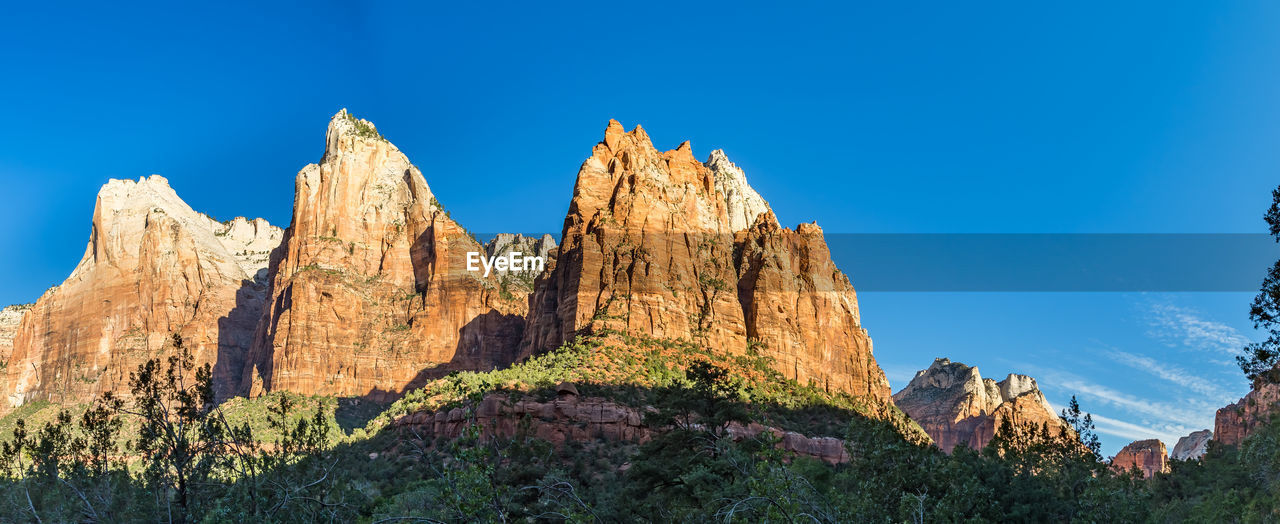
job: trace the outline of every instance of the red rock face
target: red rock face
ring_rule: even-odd
[[[32,307],[29,305],[15,305],[13,306],[7,306],[0,310],[0,362],[8,363],[13,354],[13,340],[23,315]]]
[[[894,395],[895,404],[920,425],[940,449],[950,454],[957,445],[964,444],[975,450],[985,448],[1005,419],[1015,425],[1048,425],[1052,435],[1057,435],[1066,429],[1060,418],[1053,411],[1031,377],[1011,374],[1002,382],[982,378],[977,368],[938,358],[928,369],[918,372],[908,386]]]
[[[1259,427],[1269,421],[1280,407],[1280,384],[1265,383],[1256,386],[1238,402],[1219,409],[1216,413],[1213,440],[1232,446],[1238,445]]]
[[[164,352],[170,333],[181,333],[198,364],[214,364],[214,388],[224,396],[234,389],[247,347],[247,336],[261,310],[262,288],[254,279],[262,253],[278,244],[281,232],[264,221],[239,219],[223,225],[189,208],[160,176],[135,181],[112,180],[99,192],[93,217],[91,238],[82,259],[67,281],[47,291],[24,316],[13,339],[12,357],[0,379],[0,388],[7,396],[6,409],[35,399],[59,402],[86,402],[103,392],[128,393],[128,375],[139,364]]]
[[[1117,471],[1128,471],[1136,467],[1140,470],[1145,478],[1150,478],[1159,472],[1168,472],[1166,446],[1159,440],[1152,439],[1133,442],[1123,448],[1112,460],[1111,467]]]
[[[531,435],[559,447],[568,441],[589,442],[598,439],[643,443],[654,437],[656,431],[643,422],[645,413],[640,409],[624,406],[603,398],[587,397],[562,393],[557,399],[544,402],[528,399],[512,401],[509,393],[493,393],[485,396],[476,409],[474,420],[469,418],[464,408],[410,414],[395,420],[395,426],[402,428],[412,428],[418,436],[456,438],[471,424],[478,425],[485,436],[515,437],[523,422],[528,424]],[[727,429],[728,436],[735,440],[750,438],[768,431],[780,439],[779,449],[833,463],[848,462],[850,456],[842,440],[828,437],[807,437],[799,433],[782,431],[757,424],[744,425],[733,423]]]
[[[501,299],[496,275],[485,278],[466,269],[467,252],[484,253],[484,248],[448,215],[433,196],[422,174],[395,146],[378,135],[371,123],[353,118],[343,110],[330,121],[323,161],[305,167],[297,176],[293,219],[271,268],[271,300],[257,332],[241,385],[243,392],[254,395],[275,389],[310,394],[388,398],[456,369],[487,370],[513,362],[527,307],[522,295]]]
[[[859,323],[856,295],[847,278],[834,267],[819,227],[807,223],[794,230],[780,228],[768,207],[736,168],[717,151],[706,164],[696,161],[687,142],[674,150],[659,153],[641,128],[626,133],[618,122],[611,121],[604,137],[580,169],[554,267],[535,287],[522,348],[523,356],[552,350],[582,331],[612,330],[660,338],[694,340],[712,347],[738,352],[754,351],[774,359],[776,368],[787,376],[837,391],[888,400],[888,382],[872,356],[870,339]]]

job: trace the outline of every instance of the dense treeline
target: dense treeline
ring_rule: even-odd
[[[196,368],[176,337],[173,357],[148,362],[131,375],[132,394],[127,400],[107,396],[76,417],[66,410],[37,430],[19,422],[0,448],[0,518],[7,522],[512,522],[682,522],[706,519],[741,522],[894,522],[977,521],[1066,522],[1272,521],[1280,517],[1280,430],[1275,425],[1249,438],[1238,450],[1213,447],[1203,462],[1175,463],[1172,472],[1149,481],[1110,471],[1099,455],[1091,421],[1073,400],[1062,416],[1076,431],[1056,438],[1045,428],[1004,426],[981,453],[961,447],[949,455],[915,439],[898,418],[845,412],[842,432],[853,460],[837,466],[780,451],[770,433],[735,441],[728,430],[731,424],[772,418],[750,401],[780,389],[760,389],[740,371],[702,359],[683,367],[648,366],[665,374],[642,397],[653,408],[646,423],[663,430],[646,443],[572,442],[558,449],[522,431],[512,438],[494,438],[474,424],[459,439],[435,439],[387,425],[358,439],[333,436],[332,408],[300,417],[296,397],[273,395],[265,416],[268,439],[246,424],[234,425],[213,398],[207,367]],[[545,380],[558,378],[551,370],[583,365],[557,354],[499,373],[500,382],[511,382],[523,371]],[[474,406],[487,374],[463,374],[442,382],[444,390],[467,393],[453,398],[449,406]],[[576,357],[599,356],[580,347]]]

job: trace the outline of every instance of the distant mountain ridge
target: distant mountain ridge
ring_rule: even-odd
[[[738,353],[769,356],[784,375],[831,390],[889,400],[888,383],[873,356],[850,282],[834,265],[816,223],[781,229],[767,203],[721,150],[712,151],[706,162],[695,161],[688,141],[673,151],[658,153],[641,127],[629,132],[613,120],[580,170],[560,246],[550,237],[500,235],[484,246],[452,218],[432,192],[423,173],[370,123],[341,111],[330,119],[323,158],[297,173],[292,223],[283,230],[257,218],[219,223],[189,208],[161,176],[107,183],[99,193],[89,245],[74,273],[23,312],[7,309],[0,325],[0,347],[9,363],[0,377],[6,410],[29,401],[84,402],[103,392],[126,393],[128,373],[145,359],[165,352],[170,332],[180,334],[198,361],[212,365],[219,397],[276,391],[389,399],[450,371],[493,369],[554,348],[582,330],[617,328],[650,336],[695,339]],[[504,271],[485,277],[466,270],[467,253],[503,253],[519,250],[548,258],[542,275],[517,275]]]

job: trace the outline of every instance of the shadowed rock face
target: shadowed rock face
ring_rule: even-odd
[[[870,338],[859,322],[856,295],[847,278],[832,264],[820,227],[805,223],[794,230],[781,228],[765,201],[748,185],[742,172],[717,150],[705,164],[695,159],[688,141],[673,150],[659,153],[641,127],[627,133],[617,121],[611,121],[602,140],[580,168],[553,269],[536,284],[522,346],[522,356],[552,350],[582,331],[612,330],[660,338],[697,340],[709,346],[772,357],[778,370],[787,376],[832,390],[888,400],[888,383],[872,355]]]
[[[418,168],[368,122],[342,111],[332,118],[326,136],[326,150],[320,163],[306,166],[297,174],[293,217],[285,240],[272,258],[270,302],[259,325],[241,385],[243,392],[254,395],[276,389],[308,394],[355,395],[388,399],[427,380],[457,369],[488,370],[513,361],[527,306],[523,295],[501,297],[495,274],[486,279],[466,269],[467,252],[485,253],[485,249],[439,205]]]
[[[1118,471],[1127,471],[1134,468],[1141,470],[1144,478],[1149,478],[1160,472],[1168,472],[1166,448],[1161,441],[1154,439],[1149,440],[1135,441],[1124,447],[1112,460],[1111,467]]]
[[[1213,435],[1210,430],[1207,429],[1194,432],[1179,439],[1171,453],[1171,459],[1176,460],[1198,460],[1206,453],[1208,442],[1212,439]]]
[[[575,389],[561,392],[555,400],[540,401],[529,398],[513,400],[510,393],[486,395],[475,407],[474,421],[470,418],[463,407],[437,411],[421,411],[397,418],[394,423],[397,428],[411,428],[418,437],[458,438],[468,426],[475,424],[487,436],[513,437],[525,431],[560,448],[567,442],[591,442],[600,439],[641,443],[651,440],[661,430],[650,427],[644,420],[647,410],[621,405],[608,399],[595,397],[579,397]],[[727,437],[738,441],[768,432],[778,439],[777,448],[833,464],[849,462],[850,456],[843,440],[830,437],[809,437],[796,432],[784,431],[754,423],[746,425],[734,422],[726,428]]]
[[[1213,440],[1226,445],[1236,446],[1274,416],[1280,408],[1280,384],[1270,383],[1255,384],[1251,391],[1237,402],[1219,409],[1216,413]]]
[[[906,388],[893,395],[894,403],[920,425],[940,449],[950,453],[955,446],[966,443],[971,449],[981,449],[990,441],[1004,420],[1017,424],[1049,425],[1052,434],[1058,434],[1066,428],[1042,394],[1033,378],[1022,375],[1011,374],[1004,380],[999,382],[981,377],[977,368],[940,357],[928,369],[918,372]]]
[[[254,279],[265,266],[265,255],[279,243],[282,232],[261,220],[238,219],[222,224],[189,208],[159,175],[133,181],[112,180],[99,191],[94,211],[90,241],[80,262],[67,280],[46,292],[23,317],[14,337],[10,364],[0,376],[0,388],[7,396],[6,409],[36,399],[64,402],[85,402],[106,391],[127,393],[128,373],[166,347],[170,333],[181,333],[198,364],[215,363],[214,388],[221,396],[233,391],[238,381],[237,363],[242,363],[253,324],[228,323],[234,311],[259,309],[264,295]]]

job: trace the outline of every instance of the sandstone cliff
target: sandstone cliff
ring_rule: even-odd
[[[128,375],[139,364],[163,350],[171,332],[183,335],[198,364],[214,363],[214,387],[224,397],[234,389],[266,287],[255,279],[264,266],[265,254],[279,242],[282,232],[263,221],[239,219],[223,224],[191,209],[159,175],[137,180],[112,180],[99,191],[94,211],[90,239],[82,259],[67,280],[46,292],[23,317],[13,341],[12,357],[0,378],[0,388],[8,397],[8,408],[36,399],[66,402],[87,402],[103,391],[127,392]]]
[[[31,308],[31,304],[17,305],[7,306],[0,310],[0,369],[6,368],[12,355],[13,349],[13,340],[23,315]]]
[[[1209,429],[1193,432],[1187,436],[1181,437],[1172,450],[1170,458],[1174,460],[1198,460],[1206,453],[1208,442],[1212,439],[1213,435]]]
[[[1237,402],[1219,409],[1216,413],[1213,440],[1226,445],[1238,445],[1257,428],[1269,420],[1280,408],[1280,384],[1265,383],[1256,385],[1253,389]]]
[[[1033,378],[1022,375],[1011,374],[999,382],[981,377],[977,368],[939,357],[928,369],[919,371],[909,384],[893,396],[895,404],[920,425],[940,449],[950,453],[956,445],[966,444],[973,449],[982,449],[993,438],[1004,419],[1016,424],[1049,425],[1051,431],[1061,432],[1065,427],[1039,389]]]
[[[747,184],[743,173],[718,151],[705,163],[695,160],[688,141],[671,151],[659,152],[641,127],[627,133],[617,121],[610,121],[604,137],[580,168],[553,268],[538,283],[532,299],[521,354],[548,352],[582,331],[613,330],[658,338],[695,340],[705,345],[741,353],[752,351],[773,358],[777,369],[792,378],[837,391],[888,400],[888,383],[872,355],[870,338],[859,322],[856,295],[847,278],[832,263],[820,227],[805,223],[794,230],[781,228],[762,198]]]
[[[306,166],[297,174],[293,217],[284,242],[272,258],[270,303],[258,328],[240,387],[249,395],[277,389],[309,394],[390,398],[427,380],[457,369],[487,370],[513,362],[527,306],[524,296],[501,295],[496,274],[485,278],[466,269],[468,252],[484,253],[485,249],[440,206],[419,169],[367,121],[354,118],[343,109],[329,121],[324,155],[319,163]]]
[[[1127,471],[1136,467],[1140,470],[1145,478],[1149,478],[1160,472],[1168,472],[1166,448],[1161,441],[1154,439],[1135,441],[1126,446],[1112,459],[1111,466],[1116,471]]]

